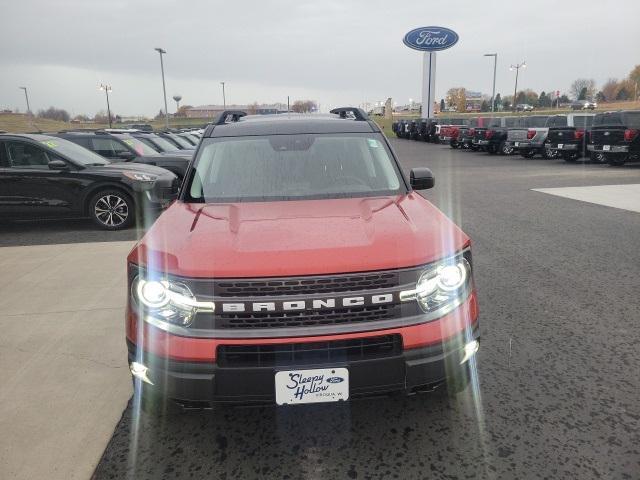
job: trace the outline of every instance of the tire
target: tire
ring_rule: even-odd
[[[530,159],[534,157],[536,153],[536,151],[532,149],[525,149],[527,150],[522,150],[520,151],[520,155],[524,158]]]
[[[557,158],[557,153],[550,149],[545,147],[543,147],[541,153],[543,158],[546,159],[553,159]]]
[[[472,151],[477,152],[479,148],[478,146],[472,145],[471,144],[470,148]]]
[[[97,192],[91,199],[88,205],[88,213],[96,225],[105,230],[119,230],[127,228],[133,223],[135,215],[135,205],[132,198],[127,194],[122,191],[115,189],[105,189]]]
[[[625,154],[615,153],[613,154],[604,154],[605,162],[609,164],[611,166],[623,166],[627,159],[627,155]]]
[[[572,163],[576,163],[579,157],[578,153],[569,151],[567,152],[562,152],[562,158],[563,158],[565,162]]]
[[[600,152],[595,152],[595,151],[591,153],[590,158],[591,162],[596,163],[605,163],[604,153]]]
[[[505,155],[511,155],[513,152],[513,147],[510,146],[506,144],[506,142],[502,141],[499,148],[500,152],[500,154]]]
[[[458,149],[460,145],[455,141],[451,141],[450,146],[454,149]]]

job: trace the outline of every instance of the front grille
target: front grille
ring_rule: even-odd
[[[338,364],[356,361],[392,357],[402,353],[402,340],[400,335],[396,334],[348,340],[285,344],[243,345],[220,345],[217,350],[217,362],[220,367],[262,367],[295,366],[331,363]]]
[[[199,328],[232,329],[277,328],[304,327],[328,325],[350,324],[383,320],[400,317],[400,305],[394,304],[341,308],[320,311],[280,312],[247,312],[225,313],[213,315],[201,313],[196,320]],[[211,327],[203,323],[208,321],[215,323]]]
[[[378,272],[374,273],[328,276],[288,278],[279,278],[260,280],[233,280],[229,281],[221,280],[217,281],[215,287],[215,295],[221,297],[250,297],[294,295],[334,293],[354,291],[363,291],[381,288],[390,288],[398,285],[398,272]]]

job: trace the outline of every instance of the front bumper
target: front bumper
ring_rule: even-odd
[[[464,345],[473,340],[479,340],[479,331],[477,322],[446,341],[429,346],[401,351],[391,356],[354,361],[307,364],[279,364],[275,366],[222,366],[217,363],[190,362],[166,359],[144,352],[140,352],[132,342],[127,341],[129,362],[143,363],[148,369],[148,377],[154,384],[141,383],[144,394],[159,395],[186,406],[208,407],[215,403],[260,404],[275,402],[275,375],[277,371],[301,369],[344,367],[349,370],[349,398],[373,396],[397,392],[408,394],[423,390],[431,390],[468,367],[468,363],[462,364]]]
[[[609,152],[620,153],[629,153],[629,146],[625,145],[597,145],[589,144],[587,146],[587,150],[591,151],[607,153]],[[607,149],[604,147],[610,147]]]

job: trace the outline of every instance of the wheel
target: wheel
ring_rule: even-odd
[[[612,166],[623,166],[627,159],[627,155],[623,153],[622,154],[618,153],[612,153],[614,154],[608,153],[610,154],[603,154],[604,156],[605,162]]]
[[[450,144],[451,148],[456,149],[458,149],[460,145],[455,141],[451,141]]]
[[[590,160],[595,163],[605,163],[604,153],[600,152],[593,151],[590,156]]]
[[[513,147],[509,145],[506,144],[506,142],[502,142],[499,147],[501,155],[511,155],[513,152]]]
[[[579,157],[578,153],[574,151],[568,151],[566,152],[562,152],[562,158],[567,162],[571,163],[575,163]]]
[[[553,159],[557,157],[557,153],[549,148],[545,147],[543,147],[542,152],[542,157],[545,159]]]
[[[100,227],[106,230],[118,230],[126,228],[132,224],[135,216],[135,206],[131,197],[122,191],[114,189],[100,190],[91,198],[88,208],[88,212],[94,222]]]
[[[520,151],[520,155],[525,158],[530,159],[534,157],[536,152],[534,151],[536,150],[529,149],[525,149]]]

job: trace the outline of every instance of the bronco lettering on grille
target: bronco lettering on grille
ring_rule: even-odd
[[[292,311],[312,310],[317,311],[341,308],[389,304],[398,301],[399,297],[397,293],[383,293],[384,294],[354,296],[350,297],[319,298],[306,300],[292,300],[249,302],[215,302],[215,310],[223,312],[261,312]]]

